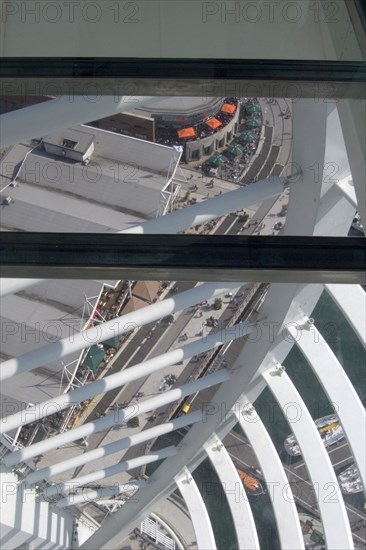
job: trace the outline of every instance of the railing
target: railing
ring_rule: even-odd
[[[150,518],[146,518],[141,524],[141,533],[147,535],[152,538],[155,543],[163,545],[164,548],[171,550],[175,550],[176,546],[174,540],[160,531],[158,522]]]

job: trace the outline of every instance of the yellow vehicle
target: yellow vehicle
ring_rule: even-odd
[[[196,392],[193,396],[189,396],[187,400],[182,407],[182,413],[187,414],[189,411],[191,407],[194,400],[198,394],[200,392]]]

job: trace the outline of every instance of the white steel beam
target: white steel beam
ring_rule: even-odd
[[[153,451],[147,455],[140,456],[126,461],[123,461],[112,466],[75,478],[53,485],[49,486],[43,491],[43,495],[48,498],[65,493],[69,493],[75,490],[79,487],[89,484],[94,483],[129,470],[140,467],[144,465],[152,463],[156,461],[170,457],[175,456],[177,451],[175,446],[169,446],[157,451]]]
[[[177,418],[166,423],[158,425],[121,439],[76,456],[69,459],[35,471],[29,474],[26,478],[27,484],[32,484],[44,480],[48,480],[53,477],[70,469],[73,469],[104,457],[112,455],[120,451],[150,440],[171,432],[201,421],[203,416],[202,411],[196,411]]]
[[[181,399],[207,388],[229,380],[230,374],[227,370],[223,369],[204,377],[196,381],[185,384],[179,388],[174,389],[162,394],[153,397],[139,403],[139,406],[131,405],[123,409],[92,422],[87,423],[71,430],[21,449],[15,451],[4,458],[4,463],[9,467],[72,442],[78,439],[86,437],[94,433],[104,431],[115,425],[125,424],[126,420]]]
[[[254,329],[253,323],[244,322],[222,330],[203,339],[200,339],[185,346],[147,360],[121,372],[108,376],[56,397],[52,398],[47,401],[33,405],[25,411],[20,411],[13,415],[3,418],[0,425],[0,434],[8,432],[19,427],[39,420],[69,407],[74,404],[82,402],[95,396],[100,395],[138,379],[148,376],[155,372],[178,363],[183,360],[194,356],[251,333]]]
[[[335,301],[349,322],[364,347],[366,348],[366,294],[360,285],[348,285],[326,284],[325,288],[330,295]]]
[[[119,97],[114,95],[100,96],[91,100],[82,96],[62,96],[49,101],[9,112],[0,116],[1,135],[0,140],[0,147],[4,148],[26,140],[42,137],[55,131],[123,112],[128,112],[147,104],[161,99],[160,98],[145,96],[123,96]]]
[[[255,182],[247,186],[198,203],[194,205],[184,208],[146,222],[121,231],[118,233],[147,234],[172,234],[182,230],[188,227],[193,227],[221,216],[250,206],[281,194],[284,190],[285,178],[275,177],[266,179]]]
[[[260,550],[259,542],[255,524],[250,504],[243,485],[240,479],[237,471],[226,449],[218,436],[215,433],[212,440],[205,445],[206,452],[218,476],[223,488],[231,513],[234,525],[237,541],[237,545],[240,550]]]
[[[241,413],[236,412],[237,418],[254,451],[266,482],[271,484],[269,494],[272,504],[277,526],[277,530],[282,550],[292,550],[295,548],[300,550],[304,548],[304,542],[301,529],[294,498],[284,469],[273,442],[260,418],[252,405],[248,402],[248,406],[244,407]]]
[[[235,370],[229,381],[220,386],[211,401],[204,405],[204,422],[192,427],[183,440],[181,450],[174,459],[168,459],[164,464],[164,469],[159,467],[150,479],[150,483],[140,492],[138,502],[131,502],[117,511],[114,519],[107,518],[101,528],[87,541],[81,546],[85,550],[94,550],[98,548],[108,550],[129,534],[151,511],[155,505],[175,490],[174,477],[180,473],[187,464],[192,471],[206,457],[202,450],[202,445],[211,437],[213,432],[218,432],[222,440],[236,422],[236,418],[233,413],[236,406],[240,406],[240,398],[242,391],[250,381],[256,368],[267,354],[267,350],[271,343],[271,338],[261,338],[262,345],[245,345],[244,349],[255,355],[240,357],[234,363]],[[266,301],[260,310],[270,323],[272,319],[277,324],[285,317],[297,288],[296,285],[275,285],[276,289],[270,302]]]
[[[298,412],[294,418],[286,418],[291,423],[291,427],[301,450],[302,455],[307,467],[311,481],[317,489],[315,493],[324,529],[327,547],[335,550],[354,549],[353,540],[347,514],[334,471],[326,449],[313,420],[300,395],[286,373],[277,369],[269,369],[261,374],[284,412],[290,410],[289,401],[292,405],[291,410],[295,407]],[[331,503],[328,502],[328,490],[330,483],[332,487],[338,488],[338,499],[333,498]]]
[[[244,283],[219,283],[215,282],[199,285],[192,289],[181,293],[157,303],[152,304],[143,308],[101,324],[73,335],[72,339],[68,337],[2,363],[0,374],[0,381],[6,380],[16,375],[26,372],[35,368],[57,360],[90,346],[125,333],[152,322],[205,300],[219,296],[239,287]]]
[[[92,488],[83,488],[80,494],[72,494],[58,501],[55,506],[58,508],[63,508],[71,505],[86,504],[89,502],[94,501],[98,502],[101,499],[105,499],[106,497],[113,498],[117,497],[123,493],[127,493],[131,494],[131,490],[135,492],[141,487],[145,487],[146,482],[142,480],[140,481],[133,481],[127,484],[108,487]],[[109,504],[113,505],[114,501],[110,499]]]
[[[176,483],[187,506],[193,525],[196,537],[197,545],[198,549],[205,549],[216,550],[216,544],[210,519],[206,507],[199,490],[189,470],[185,468],[183,473],[175,478]]]
[[[329,399],[333,404],[336,412],[343,428],[356,463],[364,486],[366,489],[366,458],[365,454],[366,444],[366,419],[365,410],[359,397],[343,368],[329,346],[309,319],[305,318],[304,322],[300,324],[302,337],[298,337],[298,329],[294,324],[288,327],[288,331],[295,340],[297,345],[307,360],[318,379]]]

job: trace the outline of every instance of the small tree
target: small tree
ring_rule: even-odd
[[[139,427],[140,423],[139,422],[139,418],[137,416],[132,418],[127,421],[127,425],[130,429],[131,428]]]
[[[214,309],[216,310],[220,310],[222,307],[222,299],[220,298],[216,298],[214,302]]]

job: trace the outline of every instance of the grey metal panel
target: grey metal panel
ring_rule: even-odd
[[[17,201],[12,204],[1,207],[1,223],[5,230],[17,230],[31,232],[31,231],[58,232],[73,232],[73,231],[85,233],[90,232],[102,232],[106,231],[106,227],[92,222],[81,220],[78,218],[59,213],[59,212],[46,209],[20,201]]]
[[[65,311],[72,312],[76,316],[81,317],[82,309],[85,302],[85,297],[93,297],[98,295],[102,287],[103,281],[85,280],[79,280],[54,279],[46,280],[24,291],[22,295],[33,297],[38,297],[39,300],[45,302],[57,302],[65,305]],[[117,281],[109,281],[112,285]]]
[[[170,162],[175,150],[171,147],[139,139],[92,127],[81,125],[78,129],[93,133],[95,137],[95,157],[110,159],[114,162],[138,167],[142,171],[161,174],[166,179],[168,172]],[[150,186],[149,182],[143,185]],[[133,97],[131,101],[133,104]]]
[[[96,202],[71,196],[64,192],[54,189],[45,189],[42,185],[22,183],[14,188],[8,188],[8,193],[14,201],[10,208],[3,207],[0,221],[2,225],[7,225],[24,230],[55,231],[71,230],[70,227],[75,227],[75,231],[86,232],[103,232],[108,229],[117,230],[123,230],[136,222],[136,216],[127,215],[107,206],[100,205]],[[11,222],[12,217],[17,215],[19,208],[22,208],[21,217]],[[27,229],[31,225],[33,229]],[[36,219],[31,220],[32,216]]]
[[[1,348],[4,356],[12,358],[34,350],[64,337],[71,337],[80,331],[81,325],[81,312],[73,314],[62,311],[50,306],[33,301],[14,295],[10,295],[2,299],[0,326],[2,337]],[[58,381],[63,364],[70,363],[78,358],[79,354],[74,354],[65,361],[56,361],[46,365],[40,372],[47,377],[55,374]],[[32,384],[38,384],[41,379],[36,377]],[[19,393],[19,399],[30,399]],[[6,386],[2,384],[2,391],[6,393]]]
[[[160,193],[166,184],[166,177],[161,176],[143,171],[138,164],[125,164],[117,160],[113,161],[94,156],[89,166],[78,164],[70,164],[44,156],[32,154],[27,157],[20,174],[20,180],[55,190],[55,189],[69,193],[78,198],[90,199],[106,206],[112,207],[118,211],[133,211],[142,216],[150,215],[154,217],[160,202]]]
[[[63,325],[76,317],[68,313],[38,302],[25,299],[16,295],[10,295],[2,298],[1,311],[1,318],[6,319],[10,322],[18,323],[30,328],[35,327],[39,331],[49,335],[49,339],[53,338],[54,333],[64,337],[68,335],[69,329],[66,330]],[[41,325],[36,324],[42,321]],[[76,320],[80,323],[80,318]]]
[[[57,371],[55,368],[48,371],[44,369],[41,374],[34,371],[7,381],[2,384],[2,391],[3,399],[8,403],[1,412],[6,414],[2,414],[5,415],[18,412],[16,408],[10,410],[10,402],[15,401],[15,407],[24,408],[24,405],[30,403],[41,403],[47,399],[58,396],[61,392],[60,383],[60,377],[62,368],[59,364]]]

